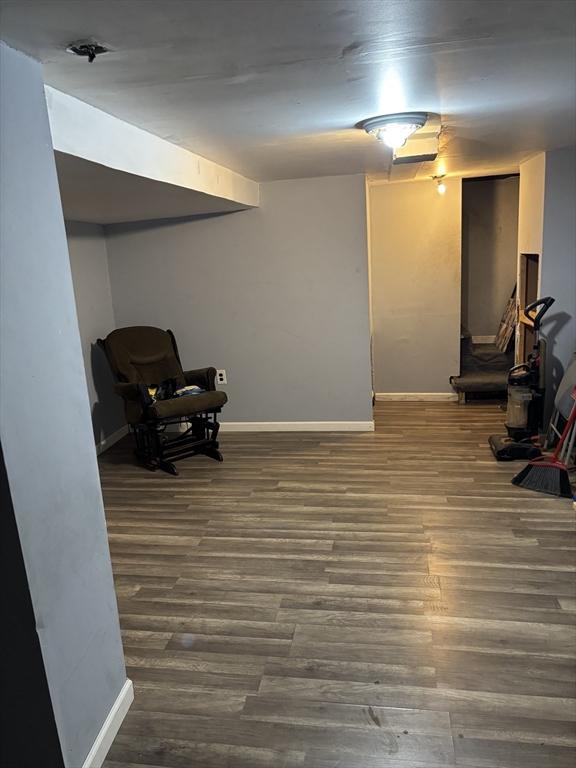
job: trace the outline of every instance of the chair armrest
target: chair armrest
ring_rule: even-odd
[[[197,369],[188,371],[184,371],[184,378],[187,385],[195,385],[200,387],[207,391],[215,391],[216,389],[215,383],[216,373],[216,369],[213,367],[206,367],[208,368]]]

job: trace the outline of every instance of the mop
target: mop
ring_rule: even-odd
[[[569,477],[568,464],[573,449],[576,432],[576,386],[572,391],[571,396],[574,401],[567,421],[559,441],[552,456],[542,456],[534,459],[520,472],[512,480],[513,484],[527,489],[562,497],[572,498],[572,491]]]

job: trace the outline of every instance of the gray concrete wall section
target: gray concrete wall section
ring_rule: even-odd
[[[40,65],[24,55],[1,44],[0,164],[1,334],[2,363],[1,372],[0,429],[10,487],[55,717],[67,767],[81,767],[126,678],[83,364],[65,234]]]
[[[518,242],[518,176],[502,179],[476,179],[463,181],[462,257],[462,322],[473,336],[493,336],[497,333],[501,317],[516,281],[517,248]]]
[[[348,176],[265,183],[261,188],[261,208],[200,221],[142,225],[121,225],[107,228],[110,273],[115,315],[118,326],[148,324],[174,329],[185,367],[211,365],[227,369],[229,402],[223,413],[223,421],[371,421],[368,282],[364,177]]]
[[[76,222],[66,222],[66,229],[78,319],[92,418],[94,437],[97,444],[121,428],[125,423],[124,411],[120,398],[113,393],[113,380],[109,365],[102,350],[96,344],[97,337],[103,338],[115,328],[104,228],[98,225]]]
[[[547,340],[547,413],[551,409],[554,394],[563,374],[576,352],[576,147],[568,147],[546,153],[543,241],[540,280],[540,294],[554,296],[556,301],[544,320],[542,333]]]
[[[446,195],[438,195],[435,183],[428,181],[373,185],[370,189],[371,257],[375,384],[376,393],[452,393],[448,376],[459,373],[460,316],[461,210],[461,179],[446,179]]]

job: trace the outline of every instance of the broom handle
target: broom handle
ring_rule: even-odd
[[[571,397],[574,399],[574,403],[559,441],[553,453],[553,460],[557,460],[570,431],[576,421],[576,385],[572,391]]]

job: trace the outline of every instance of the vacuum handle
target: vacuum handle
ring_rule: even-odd
[[[540,306],[542,307],[537,313],[533,320],[534,330],[538,331],[540,327],[542,319],[548,310],[556,300],[552,297],[548,296],[537,300],[531,303],[524,308],[524,314],[527,315],[531,311]]]

